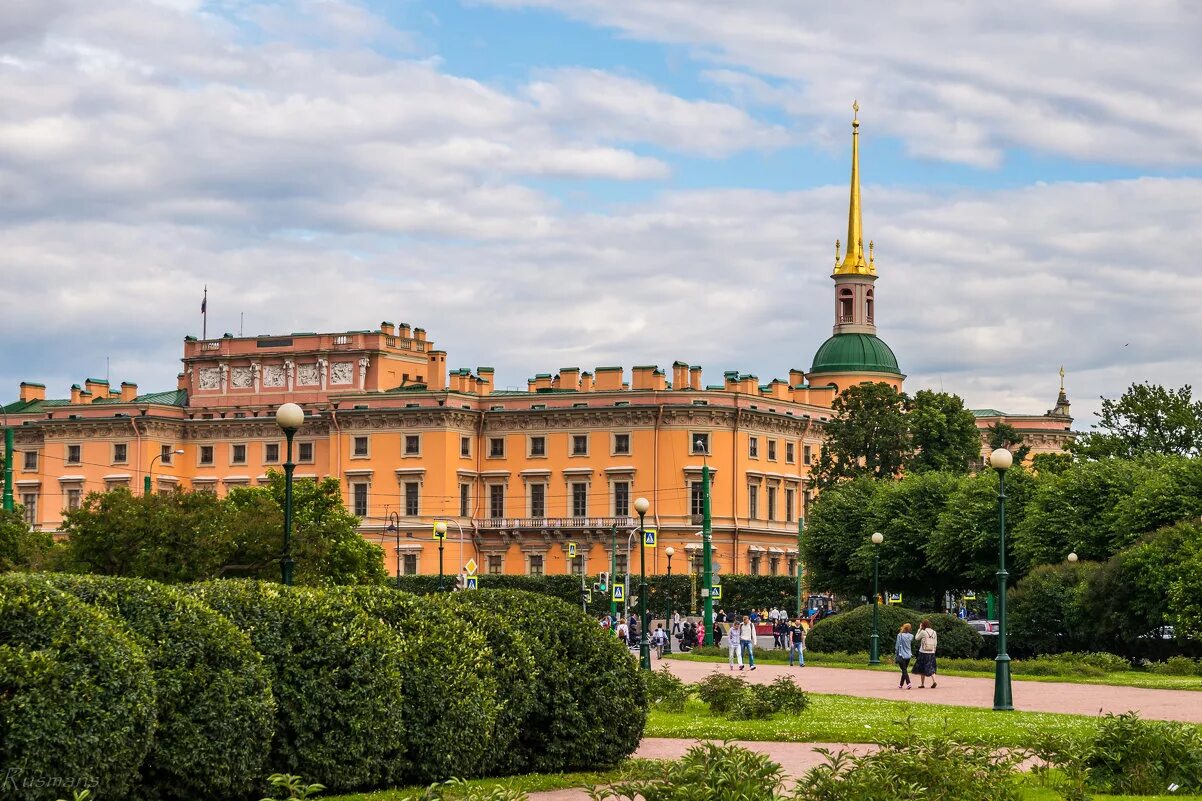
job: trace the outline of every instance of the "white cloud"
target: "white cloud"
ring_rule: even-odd
[[[680,0],[480,0],[497,6],[553,8],[580,20],[615,28],[636,39],[689,46],[697,58],[719,65],[716,78],[748,88],[751,83],[734,79],[730,73],[742,71],[786,82],[767,94],[760,83],[759,99],[787,108],[812,124],[818,137],[834,121],[841,127],[851,98],[858,97],[875,128],[902,138],[912,155],[989,167],[1000,165],[1007,148],[1020,147],[1082,159],[1155,166],[1202,165],[1202,88],[1194,78],[1202,68],[1202,14],[1194,4],[1156,0],[1138,4],[1052,0],[916,3],[876,0],[855,4],[753,0],[738,3]]]

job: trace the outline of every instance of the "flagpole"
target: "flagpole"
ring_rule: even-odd
[[[207,285],[204,286],[204,296],[202,302],[202,340],[207,340]]]

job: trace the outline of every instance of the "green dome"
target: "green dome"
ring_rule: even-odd
[[[810,373],[830,373],[835,372],[850,373],[877,372],[901,375],[895,355],[887,344],[875,335],[858,333],[835,334],[824,342],[815,355]]]

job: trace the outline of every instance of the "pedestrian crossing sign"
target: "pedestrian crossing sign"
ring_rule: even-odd
[[[568,542],[568,555],[569,559],[575,559],[577,555],[577,544],[574,542]]]
[[[643,543],[644,547],[648,547],[653,548],[657,546],[657,530],[653,528],[649,529],[644,529],[644,539]]]
[[[888,603],[892,604],[901,605],[903,597],[901,593],[890,593],[888,599]]]
[[[715,584],[712,588],[710,594],[710,598],[714,600],[722,600],[722,588],[721,584]]]
[[[615,584],[613,587],[613,591],[612,598],[614,602],[622,602],[624,599],[624,586],[620,584]]]
[[[466,576],[465,590],[474,590],[478,589],[478,577],[473,575]]]

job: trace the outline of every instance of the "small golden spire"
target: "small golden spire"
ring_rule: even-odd
[[[838,267],[840,255],[841,246],[841,242],[838,238],[835,245],[835,258],[834,260],[836,268]]]
[[[858,130],[859,125],[858,118],[859,105],[858,100],[852,103],[853,113],[852,132],[853,133],[848,232],[848,248],[842,262],[835,267],[835,274],[852,274],[875,275],[875,269],[864,257],[862,241],[862,217],[859,171]]]
[[[1059,370],[1060,380],[1060,391],[1063,393],[1065,389],[1064,378],[1065,380],[1065,370],[1062,365]]]
[[[869,248],[869,265],[871,268],[874,264],[874,242],[870,239]]]

